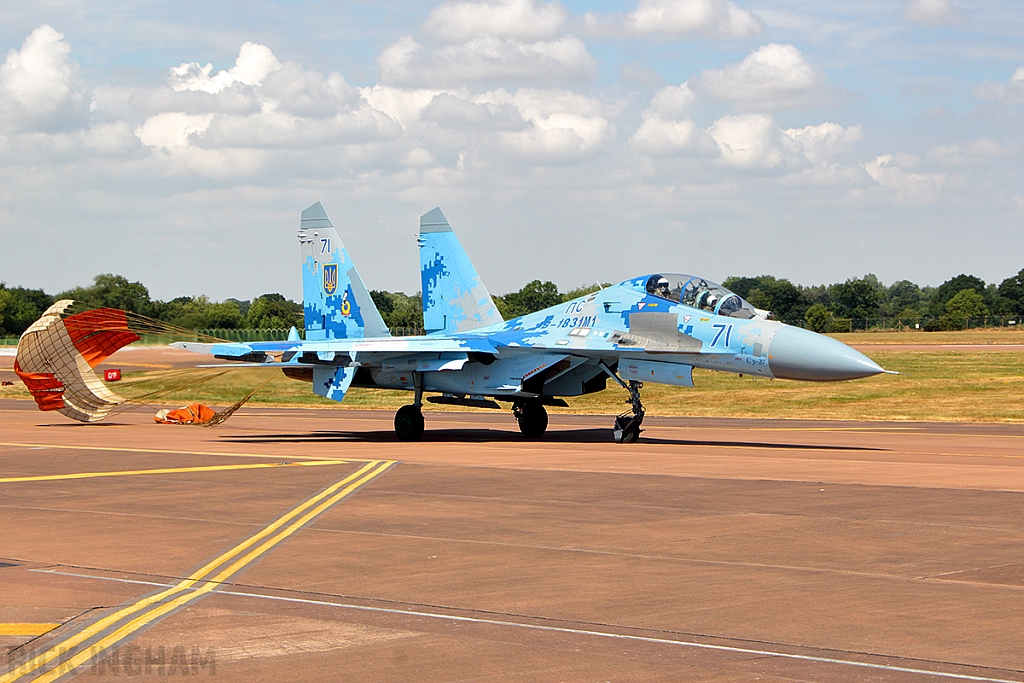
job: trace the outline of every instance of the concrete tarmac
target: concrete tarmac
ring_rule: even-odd
[[[412,445],[395,440],[387,412],[246,408],[216,429],[156,425],[149,411],[123,414],[96,425],[79,425],[24,401],[0,401],[0,652],[6,652],[0,681],[147,679],[394,681],[1024,681],[1024,426],[670,418],[649,418],[637,445],[612,444],[610,418],[555,414],[542,441],[523,441],[510,414],[428,413],[425,439]]]

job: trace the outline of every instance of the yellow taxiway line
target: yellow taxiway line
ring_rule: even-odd
[[[62,625],[58,623],[0,623],[0,636],[37,636],[42,635]]]
[[[303,461],[292,463],[256,463],[236,465],[199,466],[175,468],[91,472],[48,475],[40,475],[0,478],[0,484],[6,483],[81,479],[109,477],[164,474],[194,472],[239,470],[250,469],[267,469],[271,468],[313,466],[346,464],[345,460],[317,460],[313,461]]]
[[[60,658],[58,665],[33,679],[33,683],[49,683],[80,666],[131,635],[142,627],[176,609],[209,593],[334,505],[394,465],[396,460],[371,460],[354,472],[294,508],[260,531],[214,559],[172,587],[144,598],[103,618],[53,645],[44,652],[0,677],[0,683],[12,683]],[[66,656],[73,649],[116,625],[115,630],[71,656]],[[227,565],[211,578],[206,578],[223,565]]]

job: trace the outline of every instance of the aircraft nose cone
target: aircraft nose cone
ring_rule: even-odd
[[[883,373],[883,369],[870,359],[854,349],[839,341],[801,328],[786,326],[778,331],[771,341],[769,349],[769,366],[773,375],[778,378],[811,381],[835,381],[861,378]]]

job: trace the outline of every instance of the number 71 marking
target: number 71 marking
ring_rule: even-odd
[[[731,331],[733,326],[724,324],[713,324],[712,327],[718,329],[710,346],[712,347],[716,346],[724,334],[724,346],[728,347],[730,344]]]
[[[322,254],[330,252],[330,242],[331,242],[330,238],[321,238],[320,240],[322,245],[321,250]]]

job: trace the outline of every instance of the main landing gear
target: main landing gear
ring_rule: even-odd
[[[420,407],[415,405],[407,405],[400,408],[396,413],[394,420],[394,426],[396,434],[401,441],[418,441],[422,437],[424,430],[424,418]]]
[[[419,372],[413,374],[414,386],[414,404],[404,406],[397,411],[394,420],[394,426],[396,434],[401,441],[417,441],[421,439],[424,431],[424,419],[421,408],[422,404],[422,376]]]
[[[548,414],[543,404],[537,400],[527,400],[523,401],[516,401],[513,405],[512,411],[524,436],[531,439],[538,438],[544,434],[548,425]]]
[[[613,433],[615,443],[632,443],[637,441],[641,432],[640,428],[645,414],[640,395],[640,390],[643,385],[640,381],[630,380],[627,386],[623,383],[630,393],[630,398],[626,401],[630,406],[630,410],[623,413],[616,418]]]

